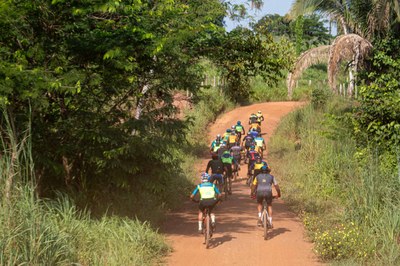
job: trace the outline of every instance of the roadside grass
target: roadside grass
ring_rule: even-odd
[[[100,219],[91,219],[89,213],[78,210],[73,202],[66,196],[61,195],[55,200],[37,198],[34,189],[34,165],[32,160],[29,133],[23,141],[18,141],[10,128],[8,128],[6,134],[1,135],[0,178],[1,187],[0,224],[0,265],[70,265],[74,263],[85,265],[152,265],[170,250],[160,235],[146,223],[125,218],[104,216]],[[12,185],[8,194],[6,190],[6,183],[12,180]]]
[[[400,193],[395,159],[387,155],[378,155],[371,146],[360,150],[352,137],[351,123],[346,114],[351,108],[352,102],[332,96],[321,88],[313,91],[309,105],[288,115],[282,122],[269,143],[269,161],[274,173],[282,185],[283,197],[302,218],[310,238],[314,243],[315,252],[322,260],[332,262],[336,265],[357,265],[361,264],[382,265],[400,265],[400,259]]]
[[[297,85],[294,89],[292,99],[294,101],[306,101],[310,100],[310,96],[312,91],[317,88],[327,85],[327,73],[326,66],[322,65],[317,65],[311,67],[305,71],[299,80],[298,79]],[[266,84],[261,77],[257,76],[252,79],[251,83],[251,87],[253,91],[251,98],[251,102],[260,102],[283,101],[288,101],[288,94],[286,82],[286,76],[278,81],[278,82],[275,86],[267,85]]]

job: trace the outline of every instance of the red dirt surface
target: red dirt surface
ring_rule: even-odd
[[[244,180],[233,183],[232,190],[233,194],[225,201],[218,205],[215,209],[217,228],[211,240],[211,246],[208,250],[203,243],[204,237],[197,232],[197,205],[189,201],[184,203],[181,210],[169,214],[162,231],[166,235],[168,242],[172,245],[173,251],[166,259],[165,264],[170,265],[311,265],[322,265],[312,251],[312,244],[305,239],[304,229],[298,217],[290,211],[282,199],[274,200],[273,205],[273,217],[274,229],[269,232],[269,240],[263,240],[263,231],[261,227],[257,227],[257,203],[249,197],[250,191]],[[210,142],[217,134],[221,134],[239,120],[245,125],[247,125],[249,114],[261,110],[266,119],[262,126],[262,131],[268,135],[263,135],[267,142],[276,128],[281,118],[302,104],[297,102],[272,102],[268,103],[256,104],[235,109],[221,116],[214,124],[210,126],[208,134]],[[204,170],[209,159],[204,157],[197,166],[199,172]],[[246,177],[247,165],[243,165],[239,177]],[[284,177],[277,176],[278,183]]]

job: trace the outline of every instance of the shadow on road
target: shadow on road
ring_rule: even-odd
[[[234,237],[229,234],[221,236],[220,237],[212,238],[210,244],[209,249],[215,248],[223,244],[224,243],[231,241],[232,239],[236,239],[236,237]]]

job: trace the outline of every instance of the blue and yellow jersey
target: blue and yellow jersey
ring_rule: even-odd
[[[196,187],[192,193],[193,196],[197,194],[198,192],[200,195],[200,200],[207,199],[216,199],[216,195],[219,195],[220,193],[217,187],[213,184],[209,182],[204,182],[206,183],[202,183],[197,186]]]

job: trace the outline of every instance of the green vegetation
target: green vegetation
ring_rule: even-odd
[[[86,265],[150,265],[160,259],[169,249],[165,243],[163,238],[146,223],[125,218],[103,216],[99,219],[92,219],[88,212],[78,210],[68,196],[59,194],[57,200],[39,200],[34,190],[34,183],[21,181],[34,180],[34,162],[32,161],[30,131],[28,130],[24,139],[20,140],[16,139],[8,122],[7,133],[1,136],[1,143],[11,143],[8,147],[3,146],[0,159],[0,183],[2,188],[9,188],[1,190],[0,215],[0,265],[18,265],[22,264],[37,265],[64,265],[74,263],[78,263]],[[9,182],[14,182],[14,186],[8,186]],[[9,121],[5,115],[3,119]]]
[[[299,80],[297,88],[295,88],[293,93],[292,100],[297,101],[306,101],[310,100],[312,91],[327,85],[326,74],[326,65],[316,65],[307,69]],[[280,79],[276,85],[269,85],[264,82],[260,77],[256,77],[251,80],[250,87],[252,90],[250,97],[251,102],[285,101],[288,99],[288,91],[286,81],[286,79]]]
[[[323,260],[335,260],[359,263],[369,263],[387,265],[397,265],[400,261],[400,249],[398,245],[400,222],[400,203],[399,184],[396,172],[396,157],[386,152],[377,152],[377,150],[358,146],[353,134],[351,110],[351,102],[331,96],[326,92],[313,93],[310,105],[289,115],[280,126],[276,135],[270,140],[270,161],[276,175],[282,179],[284,197],[303,218],[311,238],[315,243],[315,251]]]

